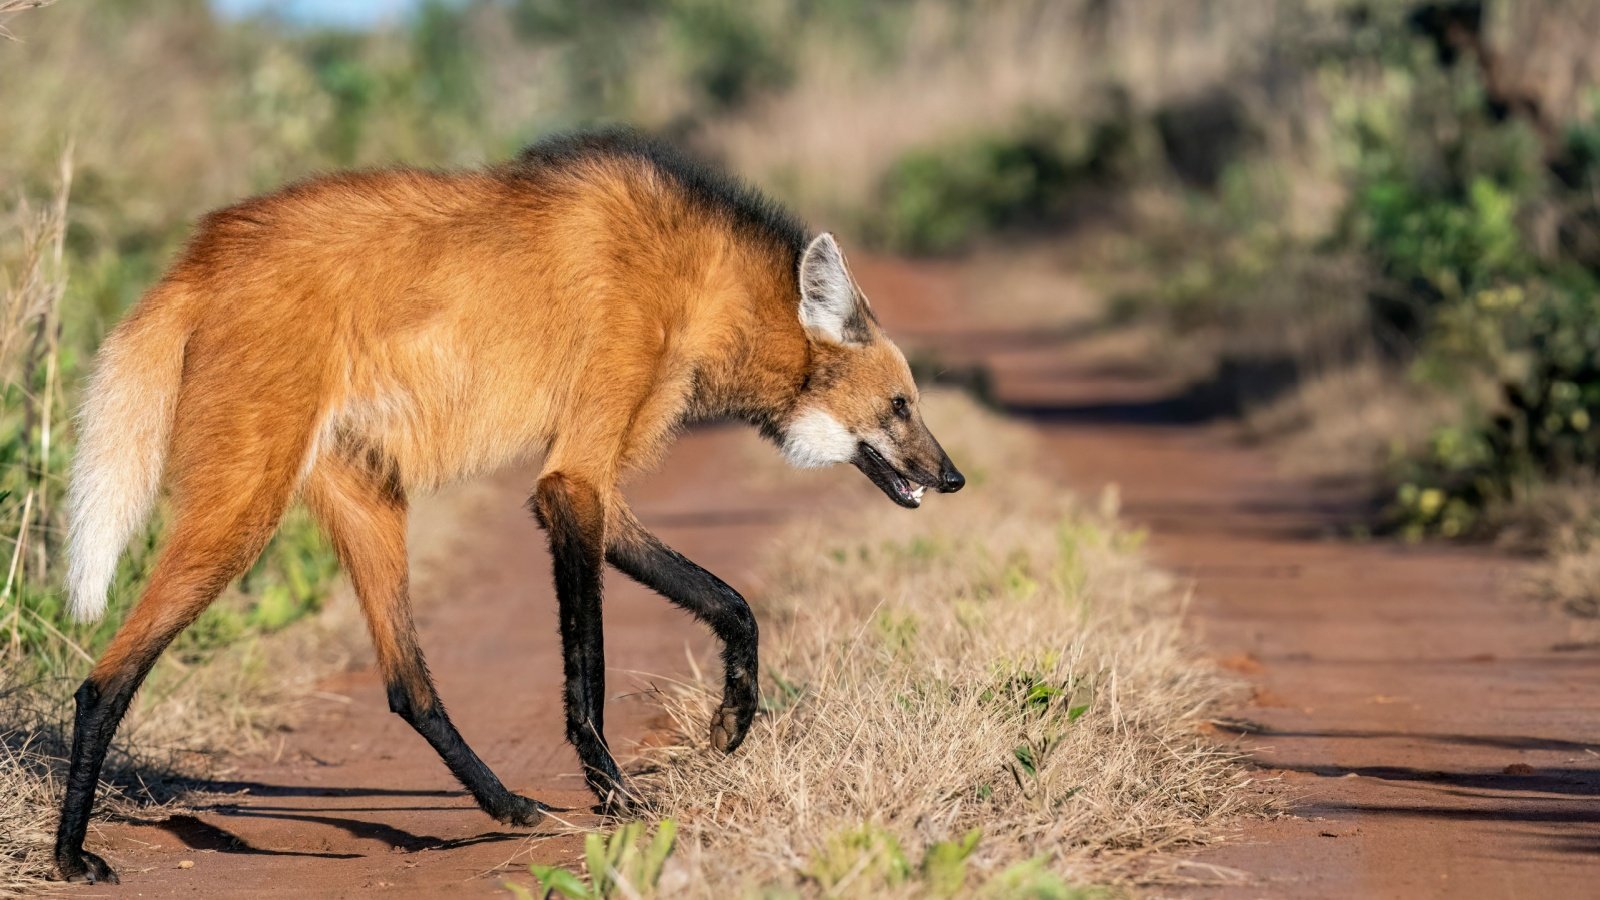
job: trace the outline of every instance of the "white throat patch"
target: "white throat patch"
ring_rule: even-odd
[[[849,461],[855,456],[857,440],[842,424],[821,409],[809,408],[796,416],[785,431],[781,450],[792,466],[800,468],[815,468]]]

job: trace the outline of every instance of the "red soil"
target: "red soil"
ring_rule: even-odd
[[[902,341],[932,349],[947,363],[980,360],[991,373],[998,402],[1037,424],[1061,477],[1087,494],[1115,487],[1127,519],[1150,528],[1155,561],[1194,581],[1194,624],[1209,655],[1250,682],[1254,696],[1219,737],[1249,750],[1262,784],[1287,806],[1283,818],[1245,823],[1232,839],[1195,857],[1194,877],[1221,884],[1154,891],[1158,894],[1257,897],[1600,897],[1600,644],[1573,640],[1573,622],[1523,596],[1518,586],[1527,564],[1482,548],[1357,543],[1337,535],[1361,515],[1362,498],[1348,490],[1281,476],[1265,451],[1244,447],[1226,425],[1201,422],[1179,388],[1121,352],[1106,359],[1087,341],[1040,331],[985,331],[959,316],[964,286],[958,272],[935,273],[889,262],[858,272]]]
[[[1600,651],[1570,642],[1567,622],[1517,595],[1517,563],[1484,550],[1352,543],[1332,536],[1356,508],[1348,493],[1278,476],[1268,458],[1169,400],[1176,388],[1123,362],[1111,365],[1065,335],[976,327],[958,268],[859,261],[856,268],[888,328],[903,345],[936,349],[948,362],[979,361],[993,368],[999,399],[1038,426],[1064,479],[1089,493],[1116,484],[1130,518],[1151,528],[1155,559],[1195,581],[1195,624],[1207,651],[1254,686],[1254,698],[1218,736],[1250,750],[1263,784],[1289,806],[1287,816],[1245,823],[1232,839],[1195,857],[1194,874],[1214,883],[1156,893],[1243,896],[1502,897],[1600,895]],[[366,668],[330,679],[323,700],[271,759],[242,759],[224,789],[243,791],[167,823],[113,826],[90,840],[122,871],[123,887],[84,889],[90,895],[337,896],[377,889],[408,896],[492,895],[531,858],[556,863],[579,853],[576,839],[505,832],[475,809],[421,740],[388,711],[377,675]],[[555,618],[543,539],[520,505],[531,477],[520,472],[456,491],[418,510],[432,546],[426,556],[449,560],[418,593],[423,640],[447,705],[468,740],[511,786],[544,801],[583,810],[590,803],[562,734]],[[797,502],[737,481],[744,436],[712,428],[686,436],[666,467],[634,492],[641,515],[669,542],[743,589],[755,554]],[[628,696],[631,671],[673,676],[710,646],[704,631],[658,598],[613,577],[605,606],[613,698],[607,723],[620,757],[648,732],[648,705]]]

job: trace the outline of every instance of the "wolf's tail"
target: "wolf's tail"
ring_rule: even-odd
[[[69,488],[69,611],[78,621],[95,619],[103,614],[119,558],[133,534],[147,521],[160,486],[173,423],[189,333],[181,293],[175,285],[166,282],[154,289],[103,344],[77,416],[77,447]]]

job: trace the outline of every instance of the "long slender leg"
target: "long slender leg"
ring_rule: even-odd
[[[536,802],[510,792],[467,744],[448,717],[427,668],[411,616],[405,543],[407,502],[400,484],[377,468],[338,458],[329,458],[321,461],[306,482],[305,499],[328,533],[358,595],[387,686],[390,707],[427,740],[484,811],[497,820],[515,825],[530,825],[541,819],[543,807]]]
[[[245,501],[231,508],[209,509],[195,504],[180,510],[169,541],[141,599],[77,693],[72,755],[54,853],[60,875],[66,880],[115,883],[119,879],[103,859],[82,849],[99,777],[111,739],[139,687],[164,649],[204,611],[230,581],[242,574],[264,547],[284,508],[286,497],[271,491],[256,493],[244,491]]]
[[[620,571],[662,595],[709,626],[722,643],[725,683],[723,703],[713,717],[710,728],[712,744],[730,754],[741,744],[755,716],[758,705],[758,625],[744,597],[719,578],[664,544],[624,509],[608,537],[607,560]]]
[[[548,531],[553,560],[564,664],[567,736],[579,755],[587,783],[607,808],[624,809],[634,801],[610,752],[604,734],[605,667],[602,622],[602,578],[605,509],[596,488],[580,478],[558,471],[545,474],[538,482],[531,505],[542,526]]]

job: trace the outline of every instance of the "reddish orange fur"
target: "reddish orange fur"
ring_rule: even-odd
[[[831,235],[809,239],[800,226],[756,197],[626,133],[599,133],[536,144],[517,162],[483,172],[444,174],[402,169],[320,178],[207,215],[184,255],[107,341],[83,407],[72,490],[71,610],[81,617],[101,613],[122,543],[142,525],[164,474],[175,506],[166,546],[140,601],[78,693],[72,758],[55,846],[64,878],[115,879],[110,866],[82,848],[100,768],[116,725],[156,656],[258,555],[297,494],[327,531],[361,601],[394,710],[425,738],[484,810],[504,823],[532,824],[542,807],[508,791],[450,724],[425,668],[408,605],[405,539],[408,494],[540,453],[545,463],[530,504],[550,534],[562,634],[567,728],[591,787],[607,806],[625,807],[632,798],[605,743],[601,570],[607,562],[703,620],[724,644],[725,692],[711,732],[714,745],[732,753],[757,714],[758,628],[746,602],[728,585],[648,535],[622,501],[620,481],[657,461],[677,428],[698,418],[739,417],[760,427],[799,466],[852,461],[901,506],[918,506],[924,489],[959,490],[964,481],[922,423],[906,359],[882,336]]]
[[[95,672],[109,678],[135,654],[192,621],[218,588],[250,563],[299,489],[331,534],[367,608],[381,660],[402,658],[392,642],[405,640],[410,621],[387,607],[403,601],[403,496],[543,451],[546,471],[564,473],[599,490],[606,522],[621,514],[620,479],[657,461],[681,421],[709,412],[783,408],[802,385],[813,352],[796,318],[795,258],[781,243],[752,239],[679,190],[641,159],[602,157],[533,177],[509,178],[502,172],[446,174],[397,169],[317,179],[210,214],[187,251],[129,319],[154,319],[188,332],[167,473],[177,511],[165,555],[142,601]]]
[[[331,456],[317,463],[306,479],[303,494],[306,503],[326,531],[354,587],[376,649],[378,666],[388,684],[403,684],[417,710],[431,707],[433,695],[426,681],[426,673],[415,666],[417,640],[409,606],[406,545],[407,503],[403,490],[390,474],[369,463]]]

